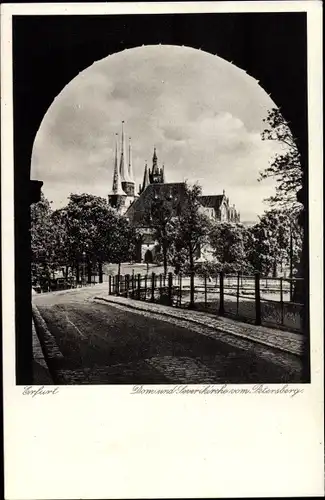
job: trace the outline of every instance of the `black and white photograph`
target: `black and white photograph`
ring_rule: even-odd
[[[323,375],[322,64],[322,3],[313,1],[39,3],[1,5],[1,139],[2,267],[5,500],[120,498],[237,498],[318,496],[324,493]]]
[[[14,104],[16,209],[20,218],[23,209],[29,212],[29,221],[17,222],[17,268],[24,266],[16,293],[29,288],[23,300],[32,302],[32,331],[17,302],[17,383],[52,384],[175,384],[286,383],[309,382],[308,254],[307,137],[307,88],[306,13],[188,14],[105,16],[19,16],[13,19],[13,86]],[[20,247],[24,231],[30,235]]]

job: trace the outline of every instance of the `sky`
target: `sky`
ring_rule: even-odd
[[[255,221],[268,207],[262,200],[274,193],[275,187],[273,180],[258,182],[259,172],[264,170],[280,146],[273,142],[261,141],[261,133],[265,126],[262,120],[275,104],[254,78],[241,69],[217,56],[189,47],[156,45],[133,48],[109,56],[96,62],[73,79],[55,99],[44,117],[34,142],[32,158],[32,179],[43,179],[43,191],[54,209],[64,206],[70,193],[89,193],[104,197],[111,191],[114,161],[115,134],[121,132],[121,121],[125,120],[125,135],[132,138],[133,166],[137,188],[142,181],[145,162],[152,164],[153,147],[157,149],[158,163],[165,166],[166,182],[199,182],[205,194],[220,194],[225,190],[231,204],[235,204],[243,221]]]

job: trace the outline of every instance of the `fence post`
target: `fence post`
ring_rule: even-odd
[[[129,288],[130,276],[128,273],[125,277],[126,283],[125,282],[126,286],[125,289],[126,295],[125,293],[127,299],[129,295]]]
[[[109,275],[109,295],[112,295],[112,277],[113,276]]]
[[[179,296],[179,305],[181,308],[182,294],[182,276],[183,275],[179,274],[179,291],[180,289]]]
[[[169,305],[172,305],[172,294],[173,278],[173,274],[170,272],[168,275],[168,293]]]
[[[155,283],[155,274],[153,271],[151,281],[151,302],[154,302]]]
[[[134,298],[134,294],[135,282],[135,276],[133,271],[131,280],[132,294],[132,298]]]
[[[138,300],[140,300],[141,296],[141,289],[140,291],[141,285],[141,276],[139,273],[137,276],[138,292]]]
[[[219,275],[219,282],[220,292],[219,311],[219,315],[222,316],[223,316],[225,311],[224,310],[224,274],[222,270]]]
[[[239,313],[239,301],[240,285],[240,272],[238,272],[237,279],[237,317]]]
[[[257,325],[261,325],[261,310],[260,291],[260,274],[256,272],[255,277],[255,309],[256,313],[255,324]]]
[[[283,326],[284,322],[284,310],[283,293],[283,279],[281,276],[280,281],[280,295],[281,313],[281,323]]]
[[[145,286],[144,299],[146,302],[147,294],[147,280],[148,276],[146,273],[145,278]]]
[[[205,273],[204,278],[204,286],[205,302],[205,308],[207,308],[207,277]]]

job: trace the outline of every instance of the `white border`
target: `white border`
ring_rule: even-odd
[[[302,12],[308,10],[309,13],[314,10],[320,12],[320,2],[316,0],[294,1],[273,0],[271,1],[245,1],[185,2],[129,2],[85,3],[87,2],[56,4],[51,3],[43,4],[36,3],[16,4],[6,4],[3,9],[6,15],[13,15],[17,14],[22,15],[63,15],[108,14],[112,15],[121,14],[137,14],[196,13],[211,13],[216,12],[221,13],[234,12],[238,13],[257,12]]]
[[[322,244],[323,238],[322,193],[322,2],[282,2],[222,2],[51,4],[7,4],[1,6],[1,87],[2,99],[1,120],[2,157],[2,244],[4,411],[6,500],[40,499],[99,498],[297,496],[324,495],[323,389],[323,299]],[[310,313],[312,382],[299,397],[290,399],[276,396],[184,397],[171,398],[156,396],[134,398],[127,386],[75,386],[61,387],[58,395],[51,398],[26,398],[15,384],[14,363],[14,335],[13,168],[11,16],[15,14],[25,15],[72,14],[122,14],[199,12],[258,12],[307,11],[308,18],[309,190],[310,243],[311,247],[310,276]]]

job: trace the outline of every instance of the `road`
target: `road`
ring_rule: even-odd
[[[244,350],[204,336],[185,324],[181,327],[179,321],[174,325],[165,318],[153,317],[149,313],[132,311],[122,306],[95,302],[94,297],[107,289],[107,284],[87,288],[50,293],[33,296],[33,301],[45,323],[46,328],[38,328],[41,344],[47,343],[48,364],[56,384],[183,384],[200,383],[204,384],[239,383],[275,383],[293,381],[290,369],[259,358]]]

